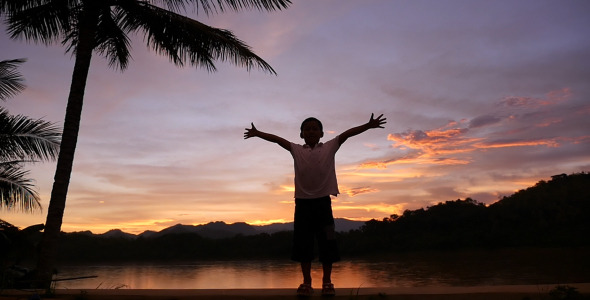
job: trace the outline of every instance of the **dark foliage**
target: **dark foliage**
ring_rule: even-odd
[[[60,260],[71,262],[87,262],[108,261],[112,262],[131,261],[174,261],[207,260],[282,258],[289,257],[292,237],[292,232],[286,231],[272,234],[263,233],[250,236],[238,235],[230,238],[216,239],[202,237],[195,233],[168,234],[154,238],[148,238],[140,237],[136,239],[97,237],[87,233],[74,233],[62,234],[60,248]]]
[[[368,221],[361,229],[339,234],[342,254],[349,257],[382,253],[433,250],[445,250],[531,246],[538,247],[569,247],[590,245],[590,190],[590,174],[577,174],[553,176],[552,180],[539,182],[535,186],[522,190],[491,205],[487,206],[472,199],[448,201],[430,207],[405,211],[401,216],[393,215],[385,219]],[[141,237],[136,239],[97,237],[87,233],[73,233],[63,234],[59,252],[61,261],[119,261],[233,259],[289,258],[292,233],[287,231],[272,234],[238,235],[230,238],[216,239],[205,238],[194,233],[168,234],[153,238]]]
[[[0,288],[11,286],[18,286],[18,281],[27,275],[29,270],[18,266],[29,258],[35,255],[35,250],[41,235],[40,231],[44,229],[42,224],[34,225],[21,230],[11,224],[0,219]]]
[[[514,245],[538,246],[545,245],[555,246],[560,245],[590,245],[590,218],[588,218],[590,211],[590,174],[581,173],[568,176],[564,174],[555,176],[549,181],[540,181],[536,185],[525,190],[521,190],[509,197],[505,197],[489,207],[491,226],[490,231],[491,243],[509,246]]]
[[[590,201],[590,174],[580,173],[568,176],[564,174],[555,176],[548,182],[542,181],[531,187],[504,198],[488,207],[470,198],[442,203],[423,209],[405,211],[402,216],[394,215],[381,221],[374,220],[367,222],[360,231],[352,233],[348,238],[359,241],[354,243],[357,247],[354,254],[365,254],[371,252],[423,250],[448,250],[464,248],[537,246],[546,247],[575,246],[590,245]]]

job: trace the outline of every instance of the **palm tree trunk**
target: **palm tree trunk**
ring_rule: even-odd
[[[79,43],[76,49],[75,62],[66,111],[62,137],[51,196],[43,236],[39,248],[39,254],[37,262],[34,286],[46,289],[50,288],[57,257],[58,244],[65,207],[66,200],[72,169],[80,124],[84,95],[95,39],[96,23],[93,19],[92,13],[86,12],[80,23],[79,34]]]

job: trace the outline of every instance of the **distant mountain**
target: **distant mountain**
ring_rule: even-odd
[[[152,238],[159,237],[164,235],[173,234],[194,233],[206,238],[228,238],[237,235],[254,235],[258,233],[254,227],[246,223],[239,223],[227,224],[224,222],[219,221],[217,222],[213,222],[203,225],[185,225],[179,224],[166,228],[159,232],[148,231],[138,235],[145,238]]]
[[[147,230],[137,236],[139,237],[148,238],[152,238],[158,236],[159,234],[160,233],[155,231],[149,230]]]
[[[178,224],[164,229],[158,232],[154,231],[146,231],[138,235],[126,233],[118,229],[114,229],[104,233],[96,235],[97,237],[134,239],[140,237],[149,239],[171,234],[175,234],[194,233],[206,238],[219,239],[233,237],[237,235],[250,236],[262,233],[270,234],[283,231],[289,231],[293,230],[293,222],[283,223],[277,223],[266,225],[259,225],[255,226],[242,222],[228,224],[222,221],[217,221],[202,225],[188,225]],[[366,223],[363,221],[355,221],[339,218],[335,219],[336,230],[339,232],[346,232],[358,229]]]
[[[351,230],[356,230],[361,228],[365,223],[365,221],[354,221],[346,219],[340,218],[335,218],[335,227],[337,232],[347,232]],[[254,226],[258,232],[263,233],[267,233],[271,234],[277,232],[285,231],[289,231],[293,230],[293,222],[289,222],[287,223],[277,223],[266,225]]]
[[[366,222],[364,221],[356,221],[345,219],[337,218],[336,217],[335,222],[336,231],[341,232],[348,232],[351,230],[356,230],[361,228]]]
[[[266,233],[271,234],[277,232],[285,231],[289,231],[293,230],[293,222],[288,222],[290,223],[275,223],[266,225],[262,225],[254,226],[255,229],[260,233]]]
[[[112,229],[114,230],[110,230],[102,234],[96,235],[98,236],[108,238],[116,238],[131,239],[135,239],[137,236],[133,234],[127,233],[124,232],[118,229]]]

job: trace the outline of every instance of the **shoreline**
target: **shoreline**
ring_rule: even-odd
[[[461,299],[486,300],[496,300],[549,299],[549,292],[553,290],[558,286],[566,286],[575,288],[578,293],[587,298],[590,296],[590,283],[575,283],[565,284],[516,285],[481,286],[405,287],[363,288],[337,288],[337,295],[330,299],[405,299],[409,300],[418,299],[440,299],[457,300]],[[265,299],[269,300],[300,299],[295,294],[295,289],[284,289],[279,289],[56,289],[51,297],[52,299],[75,300],[104,300],[108,299],[121,300],[141,299],[146,300],[181,300],[198,299],[235,300]],[[34,299],[30,296],[40,295],[44,299],[43,291],[29,290],[1,290],[0,295],[1,300]],[[321,299],[321,292],[317,289],[311,298]]]

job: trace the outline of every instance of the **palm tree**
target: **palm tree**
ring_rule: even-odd
[[[75,56],[75,60],[67,106],[62,139],[45,227],[36,272],[41,287],[49,287],[56,255],[57,242],[61,227],[78,135],[85,88],[93,51],[106,57],[111,66],[126,69],[130,58],[128,34],[142,32],[149,47],[170,58],[175,65],[182,66],[187,62],[196,67],[203,67],[210,71],[216,71],[214,60],[227,61],[250,70],[253,66],[273,74],[277,74],[270,65],[251,51],[249,47],[227,30],[214,28],[180,14],[191,4],[207,15],[228,10],[240,11],[244,9],[254,9],[271,11],[286,8],[291,0],[0,0],[0,12],[7,15],[8,31],[12,38],[22,38],[47,44],[60,40]]]
[[[13,116],[4,108],[0,106],[0,209],[30,211],[41,208],[39,195],[33,188],[33,183],[32,179],[25,177],[30,173],[22,168],[24,163],[42,160],[51,160],[56,158],[59,151],[60,133],[52,123],[40,119],[36,120],[20,115]],[[16,70],[18,64],[23,63],[24,59],[0,61],[0,100],[5,100],[24,89],[21,76]]]

